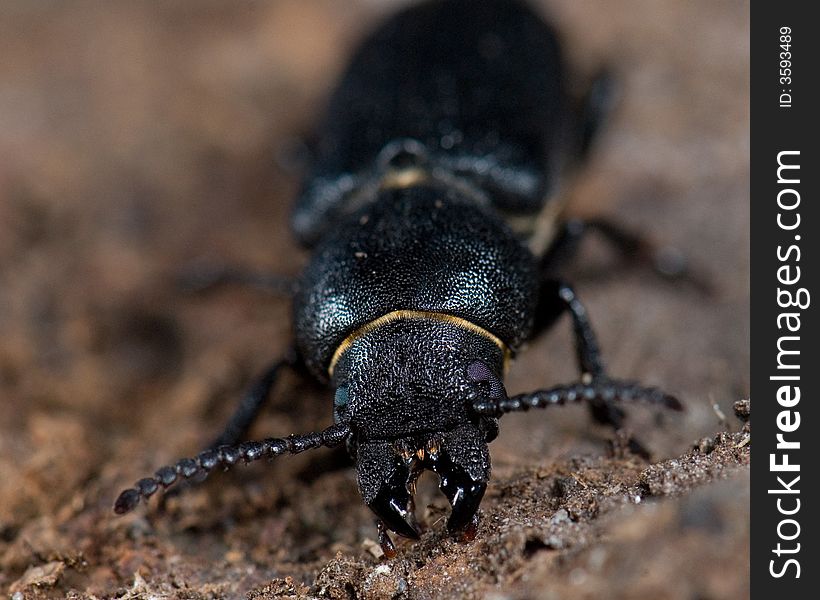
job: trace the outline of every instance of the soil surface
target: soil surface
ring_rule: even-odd
[[[734,415],[734,404],[749,395],[748,12],[747,1],[555,0],[541,6],[558,25],[579,82],[606,63],[619,83],[619,104],[585,171],[570,186],[576,213],[611,217],[683,253],[709,286],[708,290],[622,265],[606,246],[590,239],[568,274],[590,310],[612,375],[660,386],[678,396],[687,408],[679,415],[630,405],[629,429],[653,451],[649,461],[629,453],[580,406],[503,417],[500,437],[492,444],[493,472],[476,541],[464,545],[447,537],[444,525],[449,510],[431,475],[421,479],[417,506],[425,531],[419,543],[399,542],[396,560],[381,558],[372,515],[361,501],[344,452],[324,450],[239,468],[119,518],[110,509],[118,492],[157,467],[195,453],[217,433],[247,383],[287,348],[291,334],[288,302],[256,290],[225,288],[203,296],[184,293],[174,276],[194,261],[240,265],[263,272],[297,274],[307,258],[290,239],[285,222],[304,163],[303,144],[354,42],[398,2],[315,0],[162,2],[5,0],[0,11],[0,592],[12,598],[523,598],[743,598],[748,596],[750,427]],[[318,429],[331,424],[330,391],[286,374],[252,433],[257,438]],[[517,393],[577,379],[567,322],[520,353],[507,378],[508,391]]]

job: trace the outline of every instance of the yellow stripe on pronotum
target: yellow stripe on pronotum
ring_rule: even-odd
[[[346,350],[356,341],[365,335],[389,323],[403,319],[432,320],[451,324],[481,336],[495,344],[502,352],[505,372],[512,353],[502,340],[489,331],[465,319],[448,314],[430,311],[408,310],[393,311],[365,324],[350,334],[342,341],[333,354],[327,371],[331,377],[339,360]]]

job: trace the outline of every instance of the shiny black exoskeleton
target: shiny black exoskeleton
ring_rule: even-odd
[[[599,79],[584,98],[573,100],[567,95],[564,70],[555,34],[529,6],[513,0],[435,0],[412,6],[389,20],[360,46],[332,98],[312,168],[292,216],[295,236],[312,251],[312,260],[295,287],[295,351],[272,367],[245,398],[223,434],[204,453],[156,472],[119,496],[114,510],[125,513],[163,486],[238,462],[346,443],[355,460],[362,497],[379,518],[381,544],[388,554],[395,552],[386,529],[414,539],[420,534],[412,512],[415,481],[423,469],[434,470],[453,509],[447,526],[467,540],[475,536],[479,506],[490,476],[488,444],[498,433],[498,419],[503,413],[587,400],[597,420],[619,427],[623,415],[613,402],[638,398],[680,408],[677,400],[655,389],[611,379],[606,376],[585,310],[570,287],[553,277],[556,268],[585,230],[594,227],[627,250],[637,250],[636,240],[605,224],[561,220],[561,200],[556,192],[559,175],[583,156],[606,104]],[[281,367],[301,366],[334,388],[334,424],[323,432],[237,444],[259,411]],[[578,382],[509,398],[502,383],[505,367],[524,342],[545,330],[565,311],[572,317],[581,377]]]

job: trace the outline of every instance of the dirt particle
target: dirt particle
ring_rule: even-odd
[[[291,577],[285,577],[272,580],[267,584],[249,591],[246,595],[246,600],[265,600],[306,598],[309,592],[309,588],[297,582]]]
[[[706,437],[701,439],[697,444],[696,447],[700,453],[704,454],[708,454],[712,452],[715,448],[715,443],[713,438]]]
[[[27,590],[33,589],[42,589],[53,588],[57,583],[65,570],[65,564],[61,561],[53,561],[42,565],[30,567],[21,578],[11,584],[10,589],[11,593],[21,593]]]
[[[750,419],[750,399],[742,399],[734,403],[733,408],[734,413],[738,419],[745,423]]]
[[[568,512],[562,508],[555,512],[555,513],[550,520],[551,525],[560,525],[565,524],[571,522]]]

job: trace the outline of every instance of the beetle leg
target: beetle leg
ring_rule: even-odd
[[[239,443],[245,436],[267,401],[283,367],[295,367],[298,363],[295,349],[291,348],[284,357],[271,365],[265,371],[244,394],[230,419],[218,437],[204,451],[213,451],[223,446],[233,446]],[[166,500],[183,492],[192,485],[200,481],[199,477],[193,477],[182,482],[162,496],[160,502],[160,508],[164,507]]]
[[[571,315],[576,347],[576,353],[578,364],[583,376],[593,380],[605,376],[605,370],[601,357],[597,339],[585,308],[578,298],[573,288],[563,281],[550,279],[543,282],[540,291],[539,305],[536,312],[535,330],[537,335],[549,328],[565,311]]]
[[[707,295],[713,293],[714,286],[706,274],[690,265],[681,251],[671,246],[659,246],[646,237],[625,227],[619,223],[605,218],[591,218],[589,219],[570,219],[563,223],[552,244],[540,260],[542,276],[547,277],[553,276],[576,254],[583,239],[590,233],[597,234],[615,249],[628,266],[643,268],[647,268],[663,279],[684,282],[700,293]]]
[[[576,136],[577,144],[575,161],[580,163],[588,158],[589,151],[612,112],[617,100],[618,91],[615,79],[607,68],[602,68],[595,75],[579,100],[576,110]]]
[[[541,285],[539,304],[536,319],[536,330],[543,331],[553,324],[566,311],[571,316],[575,340],[576,354],[582,382],[586,387],[587,399],[591,415],[596,422],[610,426],[616,430],[621,430],[626,413],[614,403],[621,398],[608,392],[623,388],[623,383],[612,380],[608,377],[602,360],[598,342],[586,310],[572,287],[560,280],[545,280]],[[630,438],[628,447],[640,456],[648,457],[649,453],[645,446],[635,438]]]
[[[650,454],[647,448],[639,441],[621,430],[624,417],[623,411],[614,404],[618,401],[639,399],[662,404],[673,410],[682,410],[682,406],[677,399],[655,388],[643,387],[634,383],[614,380],[607,377],[597,349],[597,343],[582,306],[568,286],[558,283],[559,297],[563,299],[573,317],[580,366],[583,372],[582,382],[516,396],[509,398],[499,377],[484,363],[477,361],[468,366],[468,376],[474,381],[487,384],[487,393],[472,402],[472,411],[483,417],[499,417],[506,413],[582,401],[588,402],[593,418],[601,423],[610,425],[623,435],[624,441],[622,445],[633,453],[648,459]]]
[[[209,445],[208,449],[213,449],[223,445],[233,445],[239,442],[250,428],[268,399],[271,391],[277,380],[280,373],[284,367],[294,367],[298,365],[298,358],[295,349],[291,347],[284,357],[272,364],[246,392],[241,399],[234,413],[219,436]]]
[[[568,312],[571,316],[575,341],[577,359],[582,381],[586,383],[602,381],[607,379],[597,340],[586,310],[572,287],[560,280],[547,280],[542,283],[536,326],[548,327],[564,312]],[[596,396],[589,399],[590,412],[595,421],[618,430],[622,427],[625,415],[622,409],[614,404],[612,400]],[[645,454],[646,450],[637,440],[634,445],[641,448],[640,454]]]

